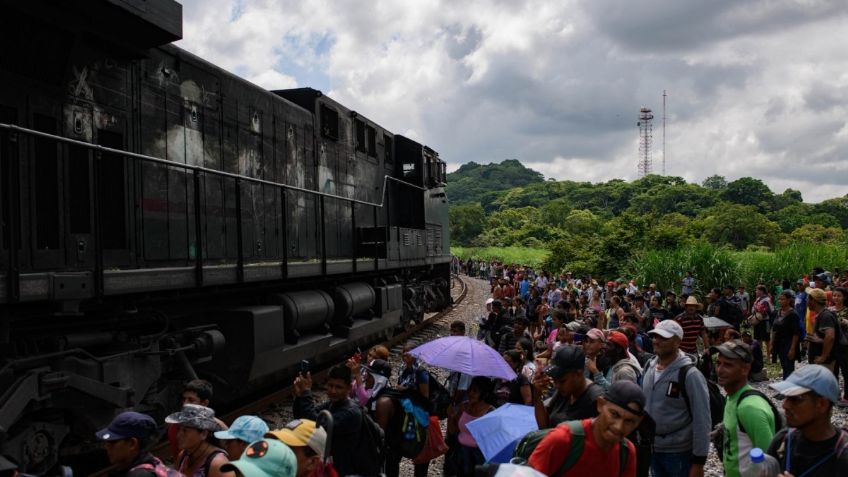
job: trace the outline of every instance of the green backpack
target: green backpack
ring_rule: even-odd
[[[557,477],[561,476],[568,470],[573,467],[582,455],[584,446],[585,434],[582,421],[576,420],[560,424],[561,427],[567,425],[570,429],[572,438],[570,448],[564,462],[552,477]],[[519,441],[514,450],[512,462],[518,464],[527,465],[530,457],[538,445],[548,434],[554,428],[549,428],[530,432]],[[619,475],[623,475],[627,462],[629,454],[628,445],[628,441],[625,437],[620,444],[620,464]]]

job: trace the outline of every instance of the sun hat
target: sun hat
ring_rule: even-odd
[[[553,378],[559,378],[567,372],[575,370],[583,370],[585,365],[585,355],[583,351],[580,347],[567,345],[561,347],[556,351],[551,359],[550,364],[544,368],[544,373]]]
[[[326,447],[327,435],[325,430],[317,425],[315,421],[302,419],[289,422],[284,428],[271,431],[265,434],[265,437],[277,439],[291,447],[309,447],[322,459]]]
[[[684,333],[682,326],[676,321],[672,319],[668,319],[660,322],[653,329],[648,332],[650,334],[655,334],[667,339],[677,336],[678,338],[683,339]]]
[[[838,383],[832,371],[820,365],[809,364],[798,369],[794,372],[784,381],[768,385],[773,389],[785,396],[797,396],[812,391],[834,403],[838,402],[840,392]]]
[[[690,296],[686,299],[685,306],[696,306],[699,310],[703,308],[703,305],[699,303],[697,299],[694,296]]]
[[[734,339],[717,346],[710,347],[711,353],[719,353],[724,356],[731,359],[739,359],[747,363],[753,363],[753,354],[750,346],[740,339]]]
[[[184,404],[181,410],[171,414],[165,418],[165,422],[169,424],[178,424],[197,429],[202,430],[216,431],[221,428],[218,422],[215,418],[214,410],[205,406],[194,404]]]
[[[214,432],[214,436],[219,439],[226,440],[237,439],[249,443],[256,441],[261,439],[269,429],[268,425],[259,417],[250,415],[245,415],[237,418],[232,424],[228,430]]]
[[[238,460],[228,462],[220,467],[221,472],[231,472],[238,470],[246,477],[295,477],[297,470],[297,460],[293,451],[281,441],[273,439],[263,439],[252,443],[247,447]]]
[[[820,288],[807,288],[806,292],[808,296],[808,299],[813,300],[821,304],[826,303],[826,294],[824,290]]]
[[[103,441],[114,441],[132,438],[143,439],[148,437],[154,433],[157,429],[156,421],[151,417],[145,414],[131,411],[127,411],[116,416],[107,427],[95,433],[98,440]]]

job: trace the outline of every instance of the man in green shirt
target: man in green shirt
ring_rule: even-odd
[[[723,421],[723,463],[726,477],[740,477],[750,465],[749,453],[754,448],[767,449],[775,433],[775,418],[771,406],[761,393],[752,394],[744,392],[754,389],[748,384],[748,376],[753,358],[753,354],[749,345],[738,339],[711,348],[711,353],[718,356],[716,369],[718,384],[723,387],[727,395]],[[743,393],[747,394],[740,403],[739,399]]]

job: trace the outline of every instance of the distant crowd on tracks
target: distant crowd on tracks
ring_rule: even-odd
[[[105,448],[115,476],[146,477],[241,477],[400,476],[402,459],[410,459],[415,477],[427,476],[431,462],[442,455],[442,476],[512,475],[702,477],[709,452],[716,452],[726,476],[810,477],[848,475],[848,432],[833,423],[833,408],[848,406],[848,310],[845,305],[848,276],[815,269],[807,276],[780,283],[756,285],[753,297],[743,287],[727,286],[696,297],[697,277],[688,272],[677,290],[658,291],[653,284],[640,286],[633,281],[604,281],[563,273],[557,276],[527,267],[455,261],[455,271],[488,280],[492,291],[478,320],[468,329],[464,321],[451,322],[450,333],[488,350],[513,371],[514,380],[452,371],[444,384],[418,360],[414,344],[404,345],[400,369],[391,369],[389,349],[379,345],[330,369],[325,383],[326,401],[316,402],[311,374],[305,370],[294,380],[293,422],[273,430],[259,416],[239,416],[229,427],[214,415],[212,384],[202,380],[188,381],[182,394],[182,408],[158,424],[151,416],[125,411],[95,435]],[[174,461],[167,464],[149,452],[165,424]],[[766,363],[780,362],[782,380],[769,384],[776,394],[766,395],[748,383],[768,380]],[[520,434],[496,457],[486,454],[499,435],[527,426],[532,430]],[[498,414],[502,423],[481,436],[474,422]],[[16,475],[14,464],[0,457],[0,477]]]

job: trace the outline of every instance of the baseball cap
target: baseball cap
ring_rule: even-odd
[[[604,394],[605,400],[621,407],[636,415],[640,416],[644,415],[645,397],[642,388],[637,384],[631,381],[625,380],[620,380],[613,383]],[[632,404],[638,405],[638,410],[633,408]]]
[[[295,477],[297,470],[297,462],[296,457],[292,450],[281,441],[272,439],[263,439],[252,443],[247,447],[238,460],[231,461],[221,466],[222,472],[240,471],[245,477]]]
[[[807,288],[806,291],[808,298],[822,304],[826,303],[826,294],[824,290],[820,288]]]
[[[793,372],[786,380],[776,383],[770,385],[771,388],[786,396],[797,396],[812,391],[836,404],[839,399],[839,387],[833,372],[820,365],[811,364],[802,367]]]
[[[683,329],[679,323],[672,319],[667,319],[657,324],[654,328],[647,333],[652,334],[656,334],[667,339],[676,336],[681,339],[683,338],[684,334]]]
[[[575,332],[579,332],[580,330],[583,326],[580,322],[576,321],[572,321],[565,325],[566,328],[570,331]]]
[[[265,437],[277,439],[291,447],[303,447],[307,446],[315,452],[322,460],[326,445],[327,435],[325,430],[317,425],[315,421],[302,419],[289,422],[284,428],[271,431],[265,434]]]
[[[214,410],[205,406],[194,404],[184,404],[181,410],[166,417],[165,422],[169,424],[178,424],[201,430],[205,430],[216,431],[222,427],[218,423],[215,417]]]
[[[567,345],[558,349],[554,354],[548,366],[544,368],[544,373],[554,378],[559,378],[569,371],[576,370],[583,370],[585,365],[585,355],[581,348],[574,346]]]
[[[228,430],[215,432],[214,436],[219,439],[228,440],[237,439],[249,443],[262,439],[262,438],[269,429],[266,423],[260,417],[249,415],[245,415],[237,418],[232,424]]]
[[[619,346],[623,349],[627,350],[629,344],[628,339],[625,334],[618,331],[612,331],[609,333],[608,340],[613,343]]]
[[[485,303],[487,305],[491,304],[495,301],[494,298],[488,298]]]
[[[734,339],[717,346],[710,347],[711,354],[717,352],[726,357],[732,359],[740,359],[747,363],[753,362],[753,356],[752,351],[749,345],[740,339]]]
[[[157,428],[155,420],[149,416],[141,413],[129,411],[118,414],[112,421],[109,426],[97,432],[96,436],[99,441],[114,441],[132,438],[143,439],[149,437]]]

